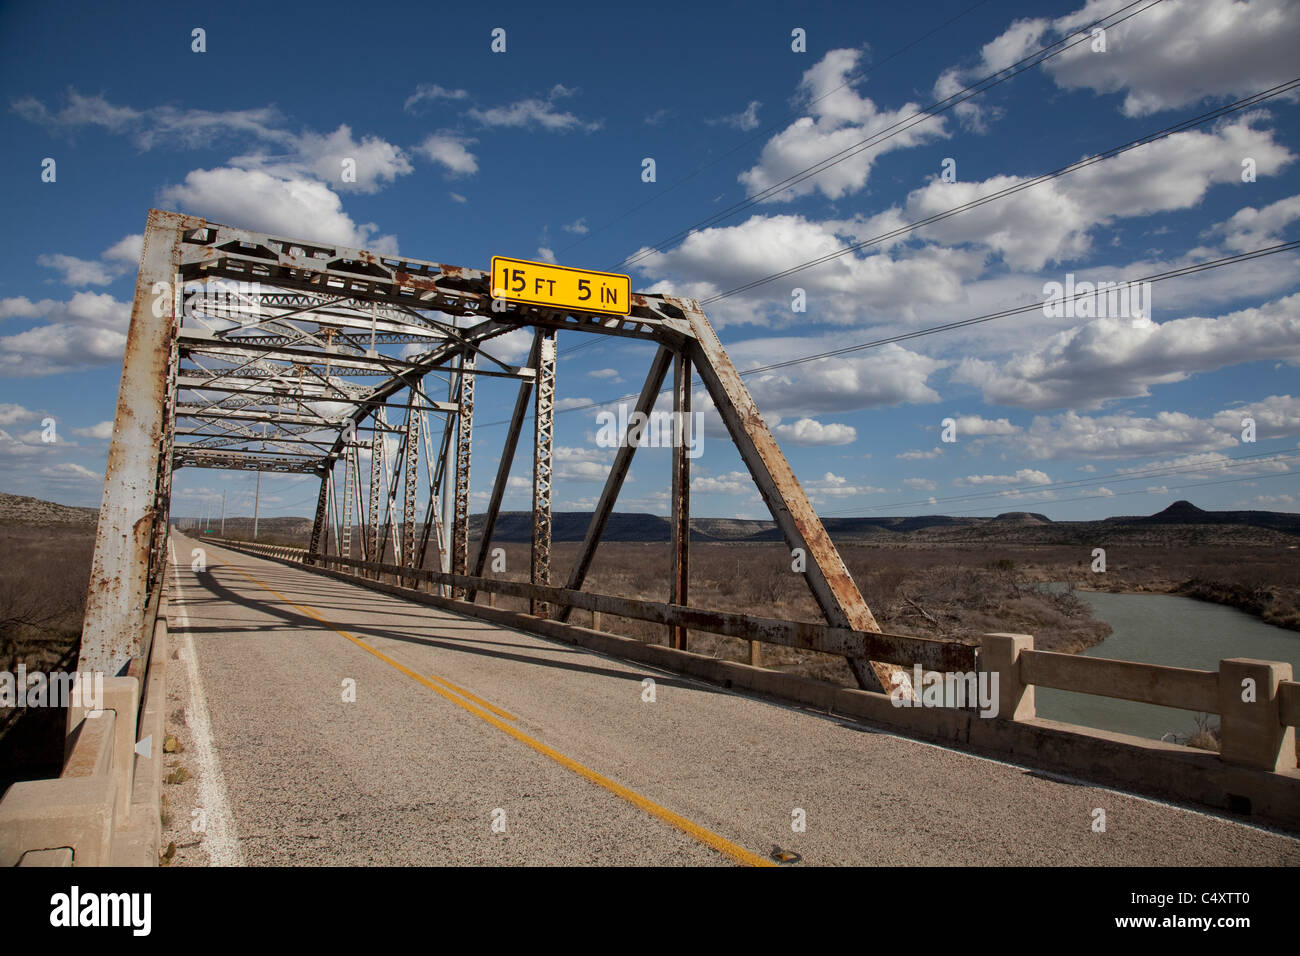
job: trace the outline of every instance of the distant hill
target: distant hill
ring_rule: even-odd
[[[834,540],[846,543],[915,545],[942,544],[1102,544],[1119,541],[1160,546],[1174,544],[1300,546],[1300,514],[1268,511],[1206,511],[1182,499],[1152,515],[1118,516],[1092,521],[1055,521],[1037,512],[1006,512],[993,517],[933,515],[823,518],[824,525]],[[93,525],[97,514],[94,509],[65,506],[33,498],[0,493],[0,523]],[[780,542],[783,536],[771,520],[699,517],[691,520],[693,542]],[[617,512],[609,516],[603,541],[658,543],[670,541],[670,521],[665,515]],[[259,539],[306,542],[312,523],[309,517],[264,517],[258,521]],[[493,539],[503,542],[528,542],[532,534],[532,512],[501,512]],[[552,519],[552,539],[557,542],[583,541],[591,517],[589,512],[555,512]],[[251,537],[252,518],[228,517],[225,524],[228,537]],[[202,519],[173,515],[172,524],[190,531],[202,526]],[[481,536],[484,514],[471,516],[471,537]],[[210,518],[209,526],[218,534],[219,520]]]
[[[98,509],[62,505],[36,498],[5,493],[0,493],[0,523],[34,525],[84,525],[93,528],[97,521]]]

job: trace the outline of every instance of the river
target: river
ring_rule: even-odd
[[[1079,591],[1075,592],[1090,607],[1094,616],[1112,626],[1113,634],[1081,655],[1217,671],[1220,659],[1240,657],[1287,662],[1300,674],[1300,632],[1279,628],[1231,607],[1179,596],[1141,593],[1131,594]],[[1185,739],[1195,730],[1194,712],[1040,687],[1035,690],[1038,717],[1151,738],[1174,732]]]

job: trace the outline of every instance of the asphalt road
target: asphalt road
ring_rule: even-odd
[[[743,695],[206,544],[206,571],[191,571],[193,541],[173,532],[169,619],[178,666],[169,669],[169,730],[181,739],[185,751],[167,756],[168,771],[184,766],[191,779],[165,787],[177,864],[479,864],[725,865],[768,861],[775,846],[802,855],[798,865],[1195,865],[1300,864],[1300,840],[1235,821],[1025,770]],[[1105,810],[1105,833],[1092,829],[1096,808]]]

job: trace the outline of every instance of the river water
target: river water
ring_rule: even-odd
[[[1158,594],[1124,594],[1078,591],[1078,596],[1089,605],[1095,617],[1111,625],[1114,632],[1101,643],[1086,650],[1081,655],[1217,671],[1220,659],[1240,657],[1287,662],[1300,674],[1300,633],[1270,625],[1231,607],[1178,596]],[[1196,730],[1194,712],[1039,687],[1035,691],[1038,717],[1151,738],[1171,733],[1186,737]]]

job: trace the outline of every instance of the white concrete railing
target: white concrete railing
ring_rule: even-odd
[[[159,598],[143,692],[137,676],[104,677],[102,708],[97,716],[86,713],[84,707],[70,709],[63,770],[58,778],[14,783],[0,800],[0,866],[158,866],[161,837],[161,797],[166,686],[165,666],[168,644],[167,599]],[[149,758],[136,751],[136,744],[149,738]]]

